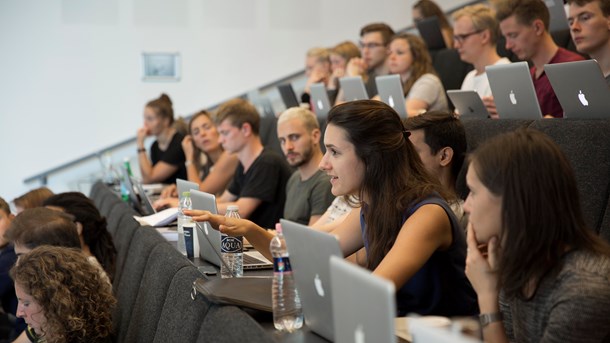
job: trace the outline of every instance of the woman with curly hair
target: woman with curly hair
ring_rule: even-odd
[[[48,246],[41,246],[22,256],[19,262],[11,270],[11,276],[15,281],[15,288],[19,303],[16,315],[25,320],[29,327],[27,333],[34,336],[29,338],[34,342],[57,343],[84,343],[111,342],[113,334],[112,329],[112,312],[116,304],[110,284],[104,280],[96,267],[87,261],[86,256],[76,249]]]
[[[44,206],[51,209],[65,212],[75,217],[77,229],[83,252],[88,256],[94,256],[111,280],[113,279],[115,270],[117,252],[110,234],[107,229],[107,223],[105,217],[101,216],[99,211],[91,199],[79,192],[67,192],[54,195],[44,201]]]

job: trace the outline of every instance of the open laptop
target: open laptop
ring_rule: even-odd
[[[280,95],[284,104],[287,109],[289,108],[296,107],[300,106],[300,102],[291,84],[289,82],[288,84],[284,84],[280,85],[277,87],[280,93]]]
[[[424,318],[420,319],[416,318],[409,318],[409,331],[412,337],[412,343],[482,343],[482,341],[478,340],[473,337],[467,336],[459,332],[455,332],[447,328],[430,325]]]
[[[212,228],[208,222],[196,224],[197,237],[199,244],[199,250],[201,258],[219,267],[222,265],[221,254],[221,236],[220,232]],[[195,190],[191,190],[191,197],[193,209],[206,210],[214,214],[218,214],[216,203],[215,195]],[[264,258],[262,254],[257,251],[244,251],[243,258],[243,270],[262,269],[269,269],[273,268],[273,263]]]
[[[379,277],[372,275],[370,271],[357,266],[337,256],[330,256],[330,263],[333,315],[335,330],[334,343],[366,342],[387,343],[396,342],[394,319],[396,311],[395,296],[395,288],[393,283]]]
[[[436,16],[429,17],[419,20],[415,23],[421,37],[426,44],[429,50],[436,50],[443,49],[447,48],[443,37],[439,21]]]
[[[556,95],[564,111],[564,118],[594,119],[603,118],[610,118],[610,89],[607,84],[600,67],[595,60],[586,60],[580,61],[544,65],[545,71]]]
[[[310,93],[312,101],[314,111],[318,119],[319,118],[323,118],[325,119],[332,106],[329,99],[327,91],[323,83],[315,83],[310,86]]]
[[[339,79],[341,89],[344,91],[344,97],[346,101],[364,100],[369,99],[369,95],[368,95],[363,82],[362,77],[357,76],[355,77],[344,77]]]
[[[517,62],[509,64],[487,66],[486,71],[487,75],[498,113],[499,119],[541,119],[542,115],[527,62]]]
[[[199,190],[199,186],[197,183],[177,178],[176,181],[178,196],[178,197],[182,197],[183,192],[194,190]]]
[[[402,118],[407,118],[407,114],[404,95],[400,75],[396,74],[391,75],[377,76],[375,80],[380,98],[384,102],[394,109]]]
[[[301,301],[306,324],[314,332],[331,341],[334,339],[333,311],[331,302],[332,296],[329,263],[330,256],[342,257],[338,239],[334,236],[285,219],[280,219],[281,224],[285,239],[295,280]]]
[[[473,90],[448,90],[446,93],[460,115],[461,118],[470,119],[485,119],[489,117],[489,114],[486,108],[477,92]]]
[[[129,199],[131,203],[137,212],[144,216],[149,215],[156,213],[152,205],[150,200],[143,189],[140,182],[136,182],[129,174],[128,169],[124,166],[120,166],[121,171],[121,175],[126,188],[129,192]]]

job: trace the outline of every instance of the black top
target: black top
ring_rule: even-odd
[[[176,132],[172,138],[168,147],[165,151],[160,150],[158,141],[154,142],[151,147],[151,160],[153,166],[162,161],[171,165],[178,167],[177,171],[169,177],[161,181],[161,183],[168,184],[175,183],[177,178],[187,180],[187,174],[185,164],[186,159],[181,144],[184,137],[180,132]]]

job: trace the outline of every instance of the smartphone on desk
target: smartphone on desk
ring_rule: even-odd
[[[207,276],[212,276],[217,275],[217,271],[216,268],[210,265],[205,265],[207,266],[199,266],[197,267],[199,271],[203,274]]]

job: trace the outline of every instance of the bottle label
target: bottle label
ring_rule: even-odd
[[[233,237],[226,235],[222,235],[221,242],[221,252],[224,253],[239,253],[243,252],[243,237]]]
[[[291,272],[291,267],[289,259],[289,257],[285,256],[287,257],[275,257],[273,258],[274,266],[274,272]]]

